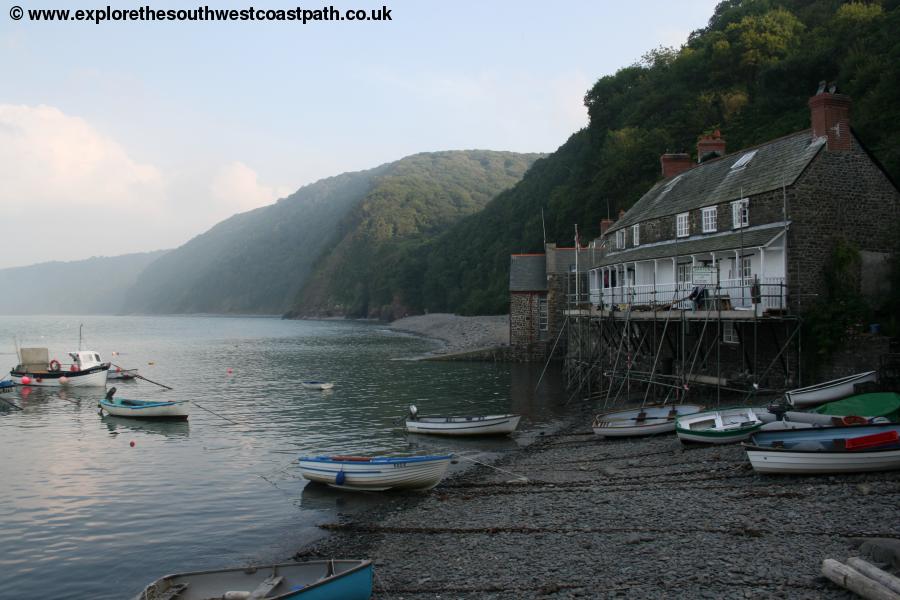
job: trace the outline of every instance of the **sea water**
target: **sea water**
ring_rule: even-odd
[[[48,348],[51,357],[68,363],[66,352],[77,349],[82,324],[82,348],[98,351],[103,359],[175,389],[169,390],[144,382],[113,382],[118,397],[146,400],[192,400],[187,422],[146,422],[97,414],[103,388],[21,388],[0,396],[22,410],[0,404],[0,598],[111,599],[130,598],[151,581],[167,573],[284,561],[303,545],[322,535],[315,525],[334,519],[336,511],[361,510],[384,499],[375,493],[350,494],[307,488],[295,465],[298,455],[333,453],[455,452],[462,460],[515,449],[520,442],[510,438],[456,440],[406,434],[396,422],[415,403],[421,414],[523,413],[522,432],[552,425],[563,409],[554,378],[536,387],[541,368],[490,363],[412,361],[435,347],[434,341],[392,331],[381,324],[344,321],[288,321],[270,318],[183,317],[0,317],[0,374],[16,364],[15,346]],[[303,390],[301,380],[333,381],[333,391]]]

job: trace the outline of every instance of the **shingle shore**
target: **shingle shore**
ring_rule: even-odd
[[[900,472],[826,476],[760,476],[753,472],[740,445],[683,448],[674,435],[628,440],[602,440],[590,433],[584,413],[565,428],[501,459],[494,465],[528,478],[527,482],[483,466],[469,471],[424,494],[395,495],[372,511],[323,526],[333,534],[298,553],[298,557],[372,558],[376,566],[375,599],[628,597],[635,598],[853,598],[819,576],[822,559],[856,555],[854,537],[900,537]]]

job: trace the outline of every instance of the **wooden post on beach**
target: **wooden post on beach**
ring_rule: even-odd
[[[890,589],[856,570],[833,559],[824,559],[821,574],[834,583],[869,600],[898,600],[899,595]]]
[[[847,560],[848,565],[873,580],[883,585],[893,591],[900,597],[900,578],[893,575],[858,557],[852,557]]]

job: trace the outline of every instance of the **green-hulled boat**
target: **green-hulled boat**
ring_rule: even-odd
[[[732,443],[745,440],[762,427],[763,422],[757,413],[766,409],[750,407],[733,407],[697,413],[678,417],[676,421],[675,431],[679,439],[683,442],[714,444],[721,444]]]
[[[820,414],[842,417],[844,416],[883,417],[893,422],[900,422],[900,394],[892,392],[876,392],[856,395],[840,400],[825,404],[811,411]]]

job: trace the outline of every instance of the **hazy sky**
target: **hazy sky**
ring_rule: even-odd
[[[716,3],[712,0],[613,2],[595,1],[506,1],[351,0],[334,4],[339,9],[389,6],[391,22],[262,23],[258,22],[52,23],[10,19],[6,5],[0,13],[0,268],[53,260],[71,260],[178,246],[229,215],[266,204],[322,177],[372,167],[416,152],[476,148],[550,153],[587,122],[582,96],[596,79],[634,62],[651,47],[681,45],[692,30],[705,26]],[[9,0],[28,8],[152,7],[162,9],[193,7],[197,4],[173,0],[53,2],[46,0]],[[208,2],[213,7],[288,8],[298,4],[271,0]]]

